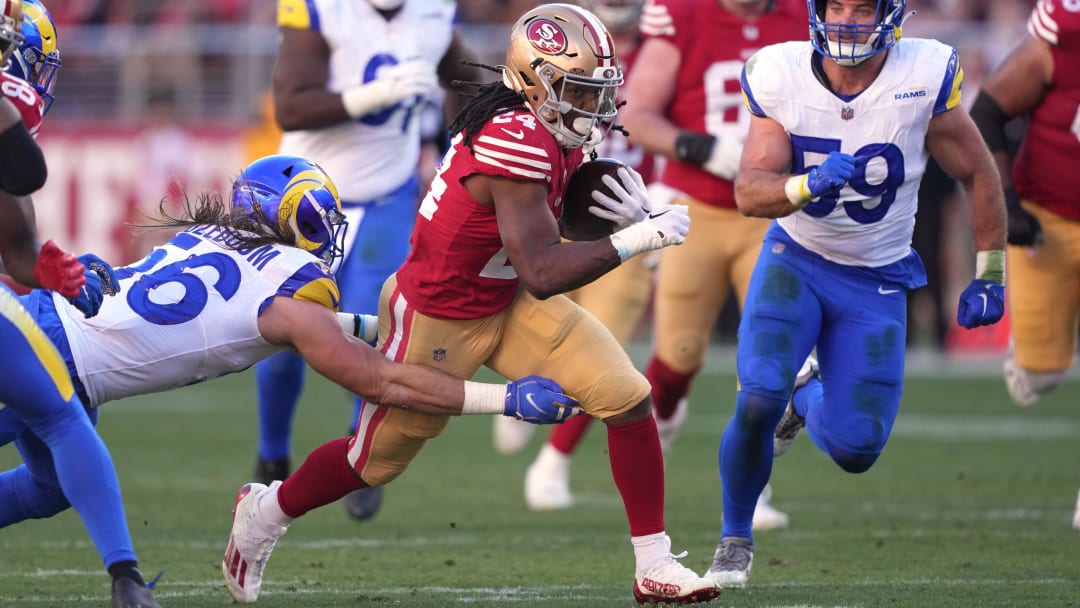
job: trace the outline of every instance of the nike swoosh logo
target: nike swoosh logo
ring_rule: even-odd
[[[651,213],[648,215],[649,219],[655,219],[662,216],[666,214],[671,210],[669,209],[668,209],[658,213]]]
[[[333,309],[337,310],[339,308],[340,302],[338,298],[334,296],[334,294],[328,290],[328,295],[332,305]]]
[[[500,128],[503,132],[518,140],[522,140],[524,136],[523,130],[519,130],[515,132],[509,130],[505,128]]]
[[[543,410],[536,402],[532,393],[526,393],[526,400],[531,407],[538,412]]]
[[[901,290],[898,289],[885,289],[884,286],[878,286],[878,293],[882,295],[888,295],[897,293]]]
[[[982,293],[978,294],[978,295],[982,300],[983,307],[982,316],[986,316],[988,305],[988,299],[986,294]]]

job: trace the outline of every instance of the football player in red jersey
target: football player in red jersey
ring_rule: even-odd
[[[571,299],[598,319],[624,347],[630,340],[647,306],[652,288],[652,278],[657,253],[632,258],[613,271],[586,285],[566,294]],[[536,458],[527,471],[525,481],[525,503],[533,510],[566,509],[574,503],[569,486],[570,458],[594,419],[590,416],[578,416],[553,429]],[[612,35],[622,73],[628,73],[636,57],[640,42],[638,25],[644,0],[584,0],[579,4],[598,16]],[[610,134],[593,150],[598,157],[617,159],[637,170],[646,184],[652,183],[655,157],[629,141],[622,133],[615,132]],[[514,453],[525,447],[535,427],[507,418],[506,422],[495,421],[495,446],[502,453]],[[659,205],[655,195],[650,191],[651,204]]]
[[[622,229],[598,241],[562,242],[557,222],[568,177],[583,160],[582,148],[602,123],[616,118],[616,92],[622,81],[611,37],[595,15],[574,5],[549,4],[527,11],[512,28],[502,81],[481,85],[450,127],[456,134],[419,209],[408,260],[383,286],[379,311],[379,346],[388,359],[429,365],[466,379],[483,365],[508,378],[518,378],[526,368],[556,380],[589,413],[607,423],[611,469],[627,513],[636,560],[634,594],[639,602],[674,601],[685,603],[708,601],[718,596],[720,589],[677,562],[664,526],[664,467],[646,382],[609,330],[562,294],[594,280],[635,255],[682,242],[690,226],[685,206],[650,209],[640,177],[630,169],[606,183],[618,196],[603,205],[620,216]],[[356,435],[318,447],[280,489],[260,515],[271,544],[293,519],[362,485],[385,485],[403,473],[428,440],[441,434],[450,419],[367,403],[362,409]],[[253,556],[246,572],[261,575],[269,545]],[[337,458],[345,449],[349,464],[343,471],[319,462]]]
[[[650,0],[644,10],[641,27],[645,40],[627,86],[629,102],[621,115],[632,141],[667,159],[659,182],[683,194],[675,202],[688,205],[696,228],[684,246],[663,251],[658,271],[654,308],[654,351],[645,373],[651,384],[654,411],[665,451],[669,450],[685,419],[691,382],[704,363],[712,329],[733,286],[741,307],[768,221],[742,216],[735,207],[733,184],[750,118],[742,100],[739,81],[744,62],[758,49],[768,44],[806,38],[805,6],[790,0]],[[768,487],[758,502],[754,519],[755,530],[787,526],[788,516],[768,505]]]
[[[1018,406],[1033,406],[1041,396],[1062,384],[1075,359],[1080,311],[1080,174],[1076,170],[1076,159],[1080,157],[1080,39],[1080,3],[1076,0],[1039,0],[1027,22],[1027,35],[988,77],[970,112],[999,165],[1008,211],[1008,242],[1006,258],[1010,281],[1006,287],[1013,338],[1004,363],[1004,376],[1009,394]],[[1029,115],[1028,129],[1010,171],[1004,124],[1014,117]],[[1080,503],[1073,524],[1080,530]]]
[[[14,413],[48,450],[55,465],[55,475],[63,494],[78,512],[89,535],[112,578],[112,605],[130,608],[160,608],[140,574],[126,521],[119,483],[109,451],[95,431],[55,346],[8,288],[0,286],[0,340],[4,345],[0,360],[8,378],[0,384],[0,402],[5,410]],[[6,271],[20,284],[53,290],[69,298],[87,317],[96,314],[103,298],[102,279],[90,266],[98,267],[103,274],[113,272],[102,259],[89,255],[78,258],[61,250],[51,240],[42,245],[35,231],[32,202],[28,195],[42,186],[48,177],[44,157],[33,138],[44,114],[44,104],[32,85],[7,73],[25,41],[24,33],[35,11],[45,11],[39,3],[16,0],[0,0],[0,63],[5,71],[0,76],[0,254]],[[24,489],[14,475],[0,475],[0,483],[16,492]]]
[[[1007,353],[1004,369],[1009,394],[1018,405],[1027,407],[1062,383],[1075,358],[1080,307],[1080,174],[1075,169],[1080,149],[1080,73],[1075,67],[1080,61],[1080,0],[1039,0],[1027,22],[1027,35],[989,76],[970,112],[998,162],[1008,206],[1007,268],[1012,281],[1006,286],[1014,342]],[[1004,126],[1012,118],[1024,115],[1031,116],[1026,135],[1010,171]]]

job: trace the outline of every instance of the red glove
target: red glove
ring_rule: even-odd
[[[85,267],[74,255],[64,252],[50,239],[41,246],[34,269],[34,276],[42,288],[55,291],[68,298],[76,297],[85,283]]]

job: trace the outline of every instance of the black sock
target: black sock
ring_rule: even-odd
[[[127,560],[113,563],[108,567],[108,571],[113,579],[124,578],[128,578],[133,580],[141,586],[147,586],[139,570],[137,561]]]

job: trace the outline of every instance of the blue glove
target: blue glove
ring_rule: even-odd
[[[109,264],[94,254],[85,254],[77,259],[85,266],[85,283],[77,296],[67,299],[88,318],[97,315],[105,295],[115,295],[119,290],[119,282],[114,270]]]
[[[973,279],[969,286],[961,293],[957,314],[957,322],[962,326],[968,329],[996,323],[1004,316],[1004,285],[985,279]]]
[[[537,376],[529,376],[508,384],[503,414],[535,424],[558,424],[580,413],[579,402],[564,394],[562,387],[548,378]]]
[[[814,198],[825,196],[833,196],[839,193],[853,173],[855,157],[833,150],[822,164],[811,169],[807,175],[807,188]]]

